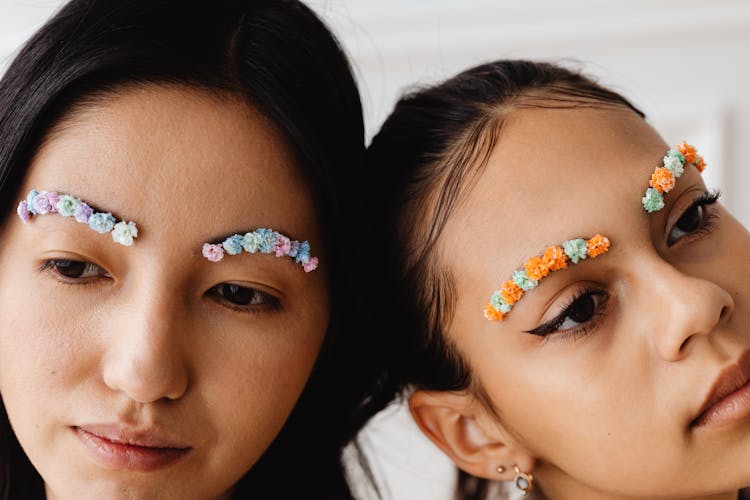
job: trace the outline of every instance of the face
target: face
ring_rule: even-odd
[[[0,237],[0,389],[13,429],[25,451],[44,480],[49,498],[218,498],[226,495],[234,483],[256,462],[283,425],[308,378],[328,326],[329,308],[326,278],[323,269],[307,273],[289,257],[243,252],[213,263],[201,255],[203,244],[264,227],[307,241],[325,268],[324,250],[310,191],[299,175],[294,158],[270,122],[240,101],[183,88],[147,87],[126,90],[77,112],[54,130],[34,158],[18,200],[32,188],[70,194],[138,226],[139,235],[129,248],[60,214],[38,215],[25,225],[15,216],[6,218]]]
[[[750,378],[750,303],[750,268],[747,264],[750,235],[719,203],[713,203],[696,168],[689,165],[665,198],[666,208],[649,215],[640,202],[652,172],[670,147],[642,120],[626,109],[531,109],[512,112],[484,173],[445,228],[440,251],[455,280],[457,307],[447,333],[465,357],[498,413],[493,419],[517,446],[537,460],[534,474],[549,498],[603,498],[621,496],[695,495],[728,491],[750,482],[750,390],[741,391],[704,411],[709,395],[724,396]],[[598,234],[608,235],[612,246],[607,254],[550,274],[520,300],[502,322],[487,321],[481,313],[492,292],[529,258],[566,240]]]

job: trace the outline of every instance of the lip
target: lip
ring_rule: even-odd
[[[79,440],[90,455],[105,467],[113,469],[123,469],[146,472],[168,467],[186,456],[192,448],[179,440],[163,432],[156,430],[140,429],[114,424],[92,424],[72,427]]]
[[[746,418],[750,415],[750,350],[743,352],[736,362],[723,368],[715,380],[696,416],[691,423],[691,427],[719,427]]]

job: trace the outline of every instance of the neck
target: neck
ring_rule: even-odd
[[[545,467],[537,468],[536,483],[539,489],[537,497],[549,500],[642,500],[646,499],[703,500],[737,500],[743,498],[739,494],[739,490],[735,489],[725,492],[687,496],[675,496],[666,487],[659,495],[645,493],[632,496],[609,492],[594,488],[579,481],[558,469],[550,470]],[[637,477],[632,480],[637,481]]]

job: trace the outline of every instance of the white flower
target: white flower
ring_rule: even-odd
[[[684,170],[683,161],[679,157],[670,155],[666,155],[663,159],[664,167],[666,168],[674,174],[675,178],[679,178],[683,174]]]
[[[138,237],[138,231],[135,223],[122,221],[115,224],[111,234],[114,241],[125,246],[132,246],[134,238]]]

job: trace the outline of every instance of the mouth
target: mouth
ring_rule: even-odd
[[[107,468],[114,469],[148,472],[167,467],[180,460],[190,453],[192,448],[165,434],[157,431],[138,430],[118,425],[102,425],[75,426],[71,428],[90,456]]]
[[[722,369],[714,382],[696,416],[691,423],[691,428],[702,427],[718,427],[747,418],[750,414],[750,349],[741,355],[736,362]]]

